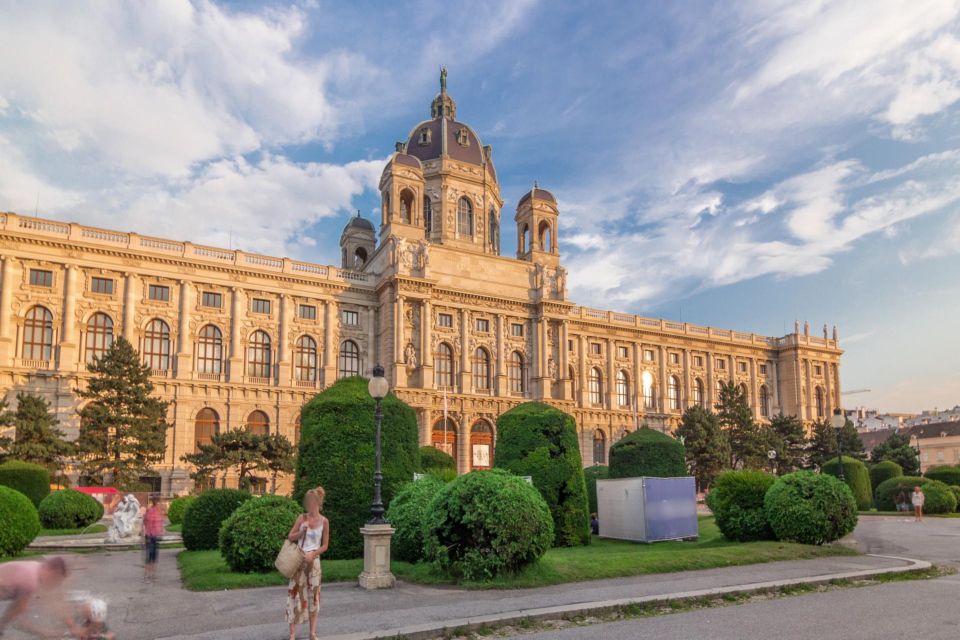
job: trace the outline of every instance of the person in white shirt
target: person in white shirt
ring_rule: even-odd
[[[305,513],[299,516],[288,534],[288,540],[298,543],[304,554],[304,559],[300,568],[291,578],[288,584],[288,592],[286,606],[286,616],[290,629],[290,640],[296,640],[296,625],[309,622],[310,640],[316,640],[317,636],[316,627],[320,602],[321,574],[320,556],[327,550],[329,542],[329,523],[326,517],[321,514],[325,493],[323,487],[317,487],[306,492],[303,502]]]
[[[911,500],[915,513],[915,522],[922,522],[923,516],[923,508],[925,500],[925,495],[920,486],[915,486],[912,494],[911,495]]]

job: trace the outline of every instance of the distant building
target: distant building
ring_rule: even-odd
[[[906,427],[901,429],[889,428],[861,432],[861,440],[867,453],[871,452],[876,446],[885,441],[892,435],[898,432],[905,433],[910,439],[912,446],[919,449],[921,472],[925,472],[932,467],[948,465],[960,465],[960,419],[952,421]]]
[[[951,409],[943,410],[934,409],[929,411],[925,410],[905,422],[906,426],[912,426],[960,421],[960,404]]]
[[[905,421],[913,417],[915,414],[893,413],[882,413],[875,409],[867,409],[863,407],[846,410],[845,415],[856,427],[860,432],[890,429],[896,429],[905,426]]]

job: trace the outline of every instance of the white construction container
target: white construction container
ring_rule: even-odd
[[[644,542],[684,539],[696,539],[698,535],[695,482],[693,477],[662,478],[648,477],[597,480],[599,537]]]

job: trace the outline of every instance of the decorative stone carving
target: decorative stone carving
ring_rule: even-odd
[[[547,362],[548,374],[549,378],[553,380],[557,380],[559,372],[558,370],[558,366],[554,358],[550,357]]]
[[[106,539],[108,543],[115,543],[122,539],[126,539],[139,535],[142,524],[142,519],[140,515],[140,505],[134,494],[127,494],[114,509],[112,523],[107,533]]]
[[[408,342],[404,351],[404,362],[408,371],[413,371],[418,367],[417,350],[412,342]]]

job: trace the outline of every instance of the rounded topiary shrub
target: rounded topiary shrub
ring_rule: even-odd
[[[571,546],[588,544],[590,540],[588,501],[575,423],[572,416],[543,403],[530,402],[522,404],[500,415],[497,422],[497,436],[495,458],[495,466],[519,476],[531,476],[534,485],[540,492],[550,509],[554,524],[554,546]]]
[[[36,508],[50,492],[50,472],[41,465],[13,460],[0,464],[0,485],[12,488],[27,496]]]
[[[842,460],[844,476],[844,481],[850,488],[856,501],[859,510],[869,510],[872,504],[873,493],[871,484],[869,471],[864,463],[852,457],[843,456]],[[822,466],[822,472],[839,478],[839,467],[836,457],[824,462]]]
[[[948,485],[960,486],[960,466],[938,466],[928,470],[923,476],[929,479],[942,482]]]
[[[24,494],[5,486],[0,486],[0,520],[3,524],[0,528],[0,557],[9,557],[17,555],[36,537],[40,530],[41,526],[36,507]]]
[[[629,434],[610,447],[609,461],[610,478],[653,477],[681,477],[689,475],[686,464],[684,447],[681,442],[663,433],[647,427],[643,427]]]
[[[609,479],[609,468],[602,465],[595,465],[584,469],[584,475],[588,498],[588,509],[591,514],[598,512],[597,487],[597,480],[605,479]]]
[[[776,479],[773,475],[760,471],[746,470],[724,471],[716,478],[706,499],[707,504],[713,513],[717,525],[724,537],[733,541],[746,541],[771,539],[775,537],[767,519],[764,503],[765,495]]]
[[[954,494],[955,498],[957,501],[957,507],[954,511],[960,511],[960,486],[954,485],[949,485],[951,490]]]
[[[925,497],[923,512],[931,514],[938,514],[951,513],[955,511],[957,507],[957,499],[950,486],[945,483],[935,480],[928,480],[921,487]]]
[[[423,446],[419,448],[420,456],[420,462],[419,471],[424,472],[446,469],[456,471],[456,461],[452,456],[441,450],[433,446]]]
[[[188,496],[175,497],[169,504],[167,510],[167,517],[171,525],[182,524],[184,515],[186,508],[197,498],[194,496]]]
[[[182,531],[182,537],[185,548],[189,550],[197,550],[216,549],[218,545],[218,536],[222,523],[242,504],[252,498],[248,492],[232,489],[213,489],[203,493],[187,506],[183,516]]]
[[[72,489],[64,489],[50,494],[41,501],[38,510],[42,526],[48,529],[75,529],[87,527],[101,519],[104,513],[103,505],[94,498],[82,492]]]
[[[362,557],[363,544],[360,529],[369,518],[372,499],[375,450],[374,400],[369,394],[367,380],[361,377],[350,377],[339,380],[307,403],[301,411],[301,434],[294,487],[294,498],[299,502],[308,489],[322,485],[326,492],[324,512],[331,522],[330,546],[325,557],[336,559]],[[391,394],[382,401],[383,418],[382,427],[382,497],[387,507],[401,485],[411,481],[420,466],[417,419],[414,410]]]
[[[445,483],[434,475],[427,475],[417,480],[403,485],[394,497],[386,514],[386,518],[395,530],[391,543],[392,554],[398,559],[409,562],[416,562],[423,559],[424,547],[423,530],[429,504]]]
[[[809,471],[798,471],[778,478],[767,492],[764,502],[767,519],[775,535],[779,540],[818,545],[834,541],[852,532],[858,522],[857,507],[853,494],[848,486],[831,475],[814,473]]]
[[[874,493],[881,483],[891,478],[899,477],[903,477],[903,469],[899,464],[891,460],[885,460],[872,465],[869,470],[871,483]]]
[[[875,489],[875,505],[878,511],[897,511],[896,498],[902,490],[905,494],[906,502],[910,504],[910,496],[915,486],[921,486],[928,480],[918,476],[898,476],[882,482]]]
[[[248,500],[239,505],[236,509],[221,525],[218,537],[219,548],[222,556],[233,571],[251,573],[255,572],[264,573],[274,570],[274,561],[285,539],[297,518],[303,511],[302,507],[290,498],[271,495]]]
[[[489,579],[504,573],[514,572],[537,561],[549,548],[554,538],[552,517],[547,504],[538,490],[523,479],[502,470],[476,471],[466,474],[443,486],[429,505],[424,523],[425,558],[434,562],[435,566],[453,576],[475,581]]]

